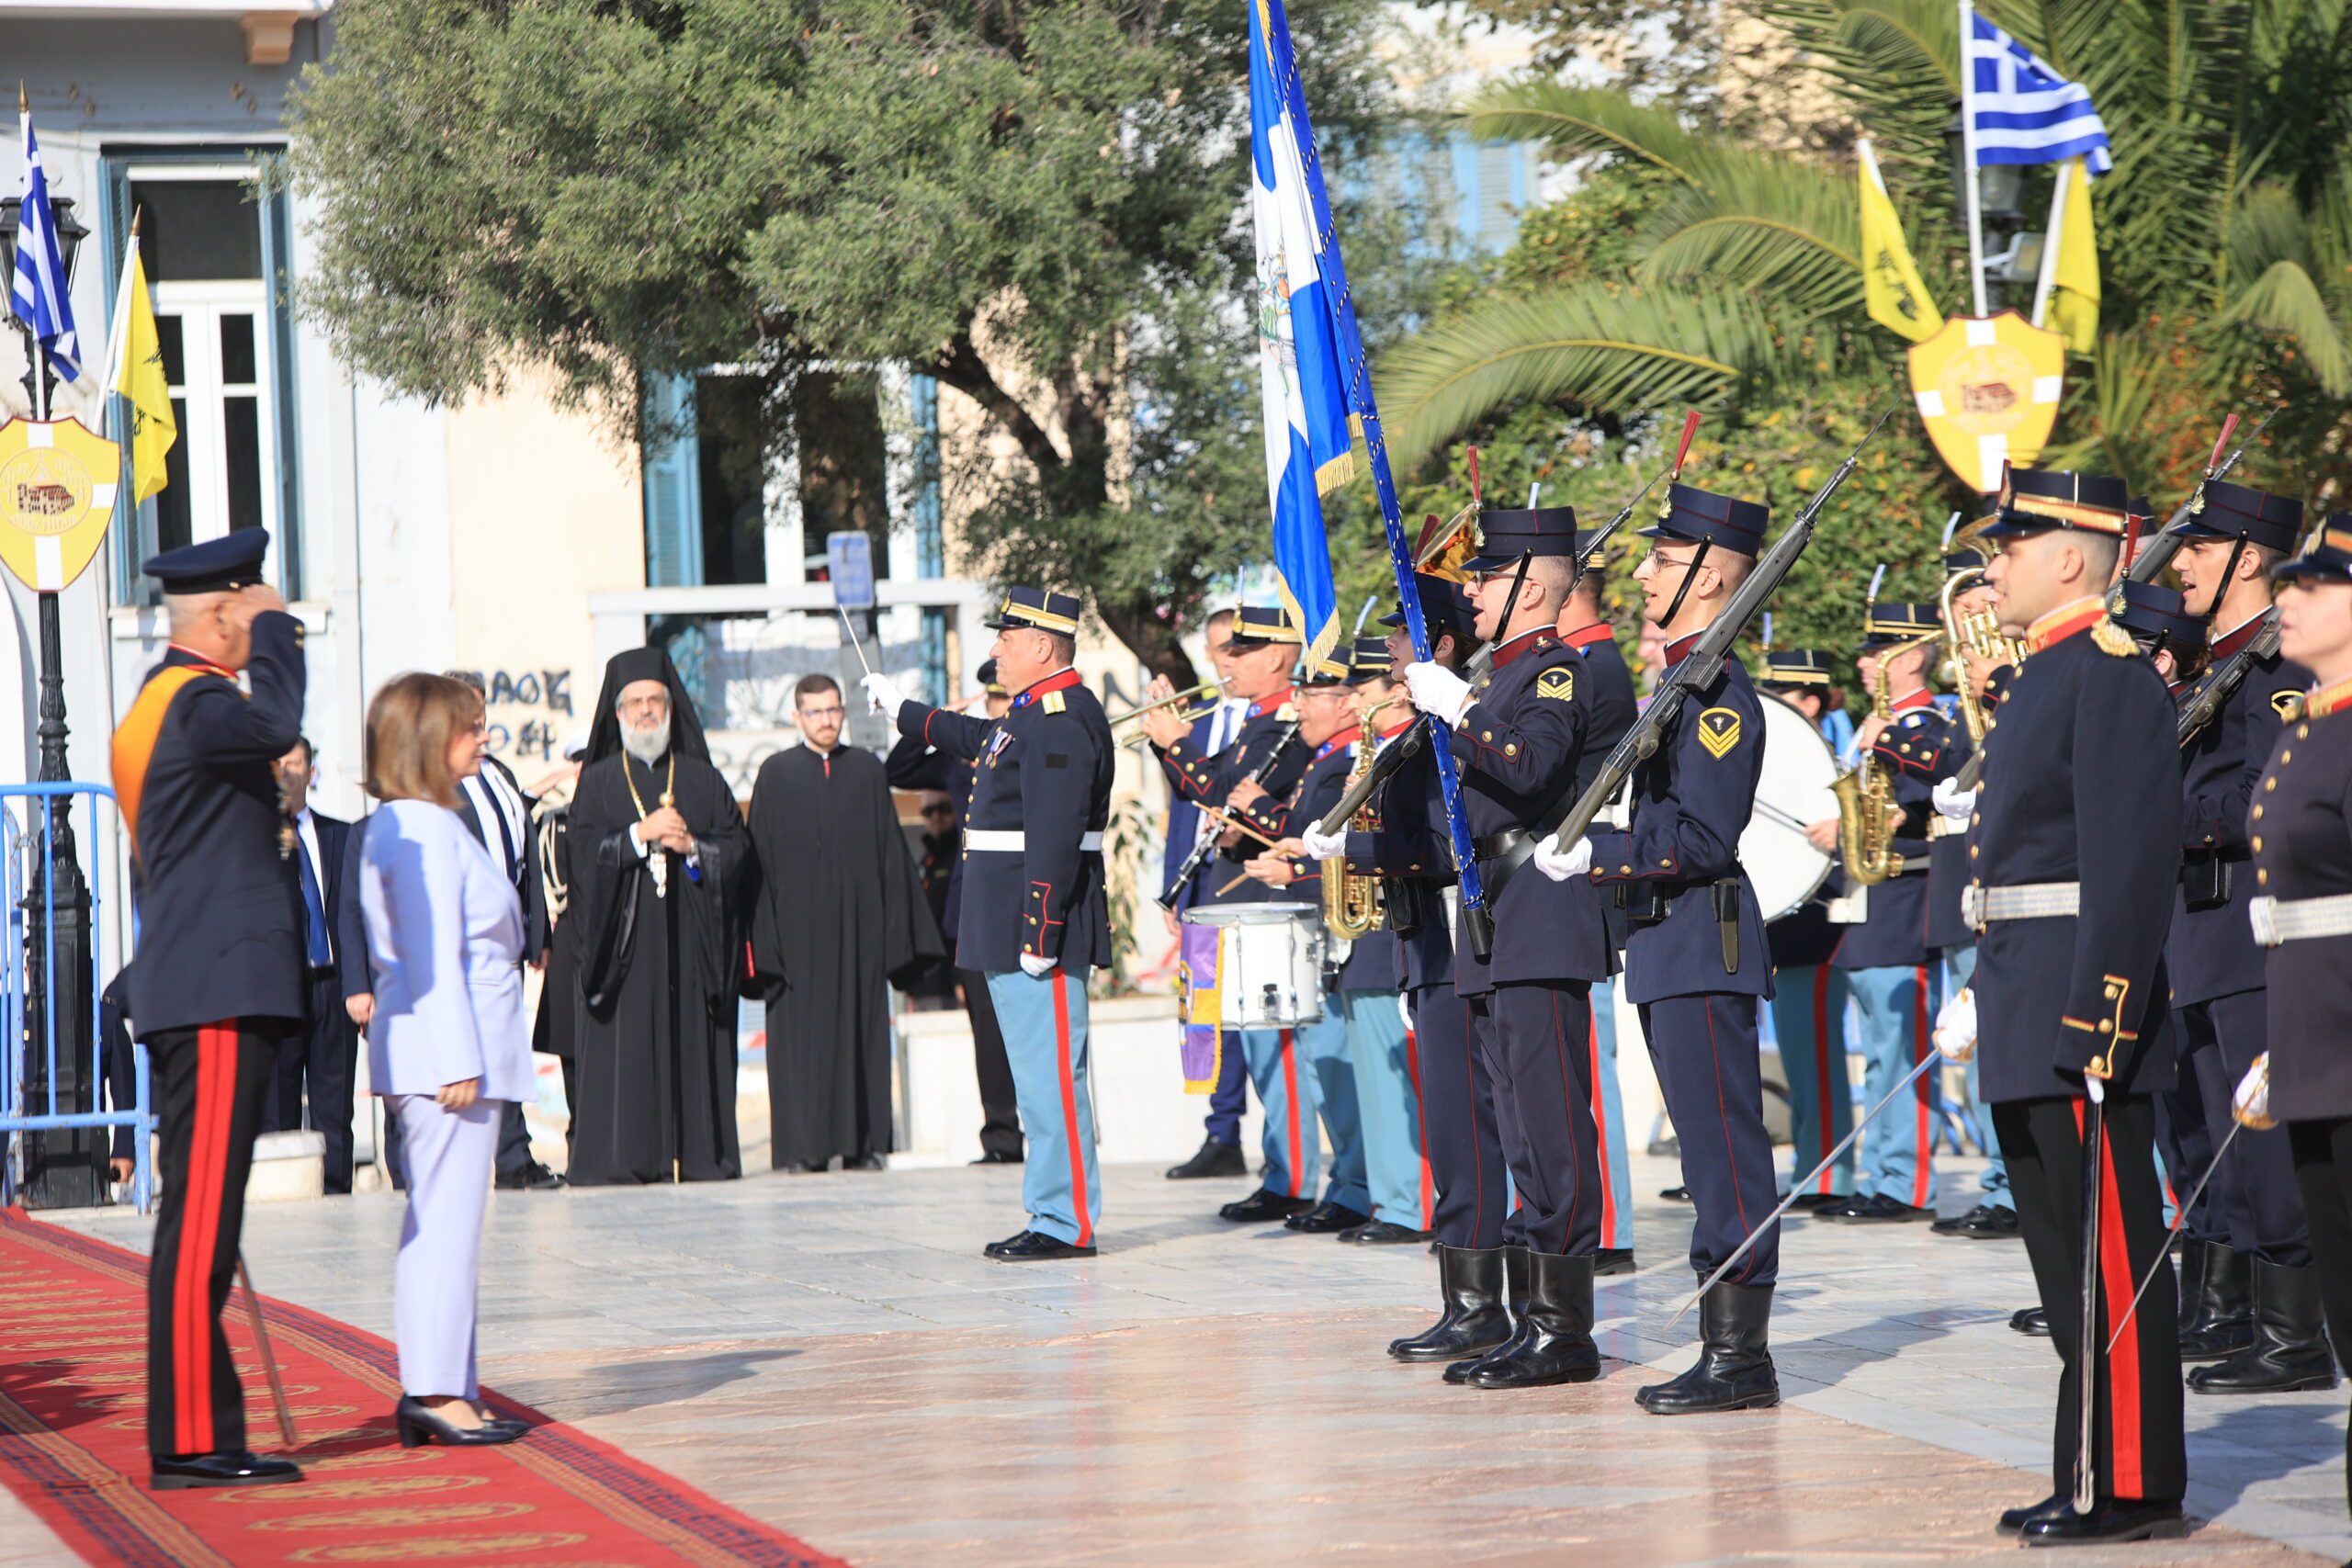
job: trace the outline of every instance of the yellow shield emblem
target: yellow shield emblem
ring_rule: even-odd
[[[2052,434],[2062,391],[2065,341],[2062,334],[2036,328],[2012,310],[1987,318],[1952,316],[1939,332],[1906,351],[1917,410],[1940,457],[1966,484],[1987,494],[1998,490],[2004,463],[2030,468]]]
[[[47,422],[14,420],[0,427],[0,560],[22,583],[39,592],[59,592],[75,581],[95,557],[111,523],[120,472],[119,446],[89,432],[75,419]]]

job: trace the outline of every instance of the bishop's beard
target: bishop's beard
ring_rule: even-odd
[[[624,724],[621,732],[621,742],[627,753],[650,768],[669,750],[671,737],[671,721],[665,716],[658,725],[645,728],[636,728]]]

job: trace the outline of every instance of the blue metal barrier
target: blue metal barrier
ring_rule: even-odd
[[[0,1039],[0,1199],[14,1203],[20,1183],[17,1134],[51,1130],[133,1128],[134,1134],[132,1202],[143,1213],[152,1201],[150,1064],[145,1045],[133,1043],[135,1105],[112,1111],[60,1111],[58,1103],[56,929],[58,917],[51,880],[39,874],[47,863],[56,814],[43,806],[44,801],[86,798],[90,808],[81,842],[90,846],[89,892],[94,1105],[103,1103],[106,1078],[101,1066],[104,919],[107,886],[120,883],[119,867],[98,849],[109,840],[96,830],[101,803],[119,813],[112,790],[99,784],[66,782],[0,787],[0,852],[4,852],[8,936],[0,956],[0,1010],[5,1010],[5,1039]],[[29,983],[28,920],[35,913],[43,923],[44,1008],[39,1037],[46,1044],[46,1105],[34,1109],[24,1104],[28,1050],[33,1039],[27,1015]],[[29,890],[38,885],[43,892],[39,911],[27,910]]]

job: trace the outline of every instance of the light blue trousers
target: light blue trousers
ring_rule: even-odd
[[[1392,991],[1343,989],[1332,999],[1344,1012],[1350,1056],[1354,1069],[1353,1092],[1361,1125],[1364,1170],[1373,1217],[1419,1232],[1431,1224],[1425,1205],[1419,1109],[1401,996]],[[1325,1119],[1329,1127],[1329,1100],[1327,1095]]]
[[[1971,1111],[1988,1161],[1979,1186],[1986,1203],[1996,1208],[2016,1209],[1994,1121],[1980,1091],[1980,1052],[1971,1056],[1965,1070],[1965,1083]],[[1944,997],[1955,996],[1971,983],[1978,953],[1973,943],[1944,950]]]
[[[1317,1132],[1320,1083],[1315,1069],[1301,1059],[1304,1053],[1296,1035],[1305,1031],[1254,1029],[1238,1032],[1246,1070],[1262,1108],[1263,1188],[1282,1197],[1313,1198],[1320,1173],[1321,1146]],[[1344,1021],[1325,1048],[1345,1051]]]
[[[1092,1246],[1102,1204],[1089,1070],[1088,1018],[1085,972],[1057,969],[1039,978],[1020,970],[989,973],[986,979],[997,1011],[1014,1082],[1019,1115],[1027,1139],[1023,1193],[1031,1230],[1077,1246]]]
[[[1850,1131],[1855,1112],[1845,1031],[1848,998],[1847,972],[1824,964],[1783,967],[1776,972],[1772,1012],[1775,1032],[1791,1100],[1792,1158],[1792,1183],[1810,1173]],[[1851,1196],[1855,1184],[1855,1153],[1850,1146],[1806,1189],[1819,1194]]]
[[[1925,964],[1861,968],[1844,972],[1858,1021],[1858,1047],[1865,1065],[1863,1105],[1874,1106],[1934,1048],[1930,1036],[1938,999],[1933,968]],[[1858,1191],[1919,1207],[1934,1206],[1936,1185],[1930,1153],[1935,1127],[1938,1075],[1932,1070],[1867,1125],[1859,1143]]]
[[[1594,1087],[1593,1111],[1604,1156],[1604,1188],[1600,1247],[1604,1249],[1630,1249],[1634,1247],[1633,1200],[1630,1168],[1630,1150],[1618,1077],[1613,979],[1593,984],[1590,994],[1592,1025],[1589,1080]]]

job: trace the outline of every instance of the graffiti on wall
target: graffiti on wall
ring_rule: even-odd
[[[487,711],[489,750],[511,761],[549,761],[555,757],[574,715],[571,670],[461,671],[451,672],[482,693]]]

